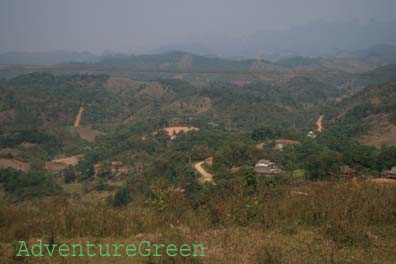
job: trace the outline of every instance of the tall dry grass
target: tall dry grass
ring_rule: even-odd
[[[208,247],[208,257],[202,260],[195,259],[149,260],[153,263],[198,263],[202,261],[206,263],[293,263],[288,261],[300,255],[288,248],[299,248],[307,254],[300,257],[306,261],[320,261],[318,263],[343,263],[342,259],[352,252],[361,257],[369,253],[381,255],[387,261],[396,260],[386,245],[378,252],[378,248],[385,240],[387,245],[396,245],[395,239],[388,234],[396,234],[396,187],[371,183],[363,181],[308,183],[299,186],[287,186],[269,187],[263,183],[259,185],[255,194],[251,195],[246,194],[242,183],[236,182],[229,186],[218,187],[201,207],[194,208],[182,192],[166,192],[161,201],[147,201],[137,199],[125,208],[117,209],[104,205],[87,204],[78,198],[52,197],[12,205],[0,204],[0,241],[4,244],[10,244],[18,240],[33,240],[37,238],[50,241],[71,241],[93,239],[104,241],[112,240],[133,242],[149,238],[153,241],[179,243],[192,242],[205,242]],[[309,250],[304,246],[315,242],[318,248]],[[147,259],[142,259],[140,263],[149,263]]]

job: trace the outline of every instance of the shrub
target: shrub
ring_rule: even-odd
[[[48,175],[44,172],[36,170],[32,170],[26,173],[17,171],[12,169],[2,169],[0,172],[0,180],[4,185],[4,189],[8,192],[15,196],[17,199],[21,200],[32,197],[47,196],[58,194],[61,192],[61,187],[55,183],[53,179]]]
[[[115,207],[123,207],[132,201],[128,188],[125,186],[120,189],[120,190],[116,192],[112,200],[112,206]]]

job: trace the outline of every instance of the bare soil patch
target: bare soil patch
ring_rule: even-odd
[[[62,170],[68,167],[69,166],[76,166],[81,158],[82,158],[82,155],[75,155],[73,156],[60,158],[49,161],[45,163],[44,169],[50,171],[57,171]]]
[[[31,165],[28,163],[22,162],[15,159],[6,159],[0,158],[0,168],[11,168],[22,171],[26,172],[26,171],[30,170]]]
[[[6,155],[12,155],[10,156],[15,157],[19,155],[20,153],[20,151],[16,149],[8,148],[2,148],[4,149],[0,149],[0,154],[1,156]]]
[[[80,126],[78,127],[74,127],[72,131],[76,132],[79,136],[80,138],[92,143],[95,142],[97,136],[105,134],[102,132],[94,129],[90,126]]]
[[[167,133],[169,137],[171,137],[180,133],[181,132],[187,133],[193,131],[199,131],[199,128],[195,127],[179,126],[174,126],[170,127],[164,128],[165,132]]]
[[[81,105],[79,109],[79,111],[75,119],[74,126],[75,127],[79,127],[81,121],[82,115],[84,111],[84,109],[82,105]]]
[[[260,143],[256,145],[256,149],[261,150],[264,148],[265,143]]]
[[[275,142],[276,144],[291,145],[296,145],[300,144],[300,142],[295,140],[283,139],[276,139]]]
[[[51,161],[53,162],[60,163],[64,163],[68,165],[75,166],[77,165],[79,161],[82,157],[82,155],[75,155],[73,156],[61,158],[55,159]]]
[[[396,125],[389,122],[389,114],[377,114],[375,115],[371,115],[363,121],[369,125],[369,129],[367,134],[362,136],[358,140],[362,143],[376,147],[380,147],[385,144],[392,144],[396,143]]]

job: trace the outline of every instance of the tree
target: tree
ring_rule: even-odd
[[[80,173],[80,176],[82,180],[86,180],[92,178],[95,174],[94,166],[93,161],[91,158],[85,158],[81,160],[80,160],[78,165],[78,169]]]
[[[197,145],[193,147],[191,152],[191,156],[193,160],[201,160],[205,159],[210,156],[210,150],[208,146],[206,145]]]
[[[251,137],[254,140],[259,142],[263,140],[274,139],[278,134],[278,133],[275,129],[268,127],[261,127],[263,128],[258,128],[253,130]]]
[[[64,180],[65,184],[67,184],[71,183],[75,181],[77,177],[73,167],[72,166],[68,166],[63,172]]]
[[[241,168],[241,172],[244,177],[245,187],[248,193],[248,194],[252,194],[256,191],[257,185],[257,180],[256,175],[254,171],[253,167],[251,167],[245,166]]]
[[[26,198],[35,197],[48,196],[57,194],[61,192],[61,187],[56,184],[52,177],[44,172],[36,170],[31,170],[27,172],[21,172],[11,169],[7,169],[3,170],[0,170],[0,182],[3,182],[4,190],[12,194],[17,198],[21,200]]]
[[[126,206],[130,201],[131,203],[131,198],[129,192],[129,190],[127,186],[125,186],[120,189],[120,190],[116,192],[113,199],[112,204],[115,207],[122,207]]]
[[[107,189],[107,185],[104,180],[103,178],[98,178],[97,182],[96,183],[96,189],[99,191],[105,191]]]
[[[305,166],[306,174],[310,180],[323,180],[331,176],[335,175],[340,172],[340,167],[342,164],[342,154],[332,151],[323,151],[323,152],[306,157]]]
[[[390,169],[395,166],[396,166],[396,146],[392,146],[388,147],[384,146],[385,147],[382,147],[380,152],[377,158],[377,163],[376,161],[377,166],[376,166],[379,170],[383,170]]]
[[[252,163],[252,151],[250,150],[248,145],[238,142],[233,142],[226,144],[220,154],[222,156],[223,160],[223,161],[228,167],[245,165],[246,164]]]

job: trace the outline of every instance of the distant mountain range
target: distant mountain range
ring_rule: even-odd
[[[358,21],[336,22],[316,21],[309,23],[295,26],[285,30],[276,31],[266,30],[260,31],[242,38],[232,39],[221,39],[211,42],[210,37],[205,45],[207,50],[211,50],[212,53],[228,57],[246,57],[255,58],[260,57],[273,60],[291,56],[307,56],[311,57],[326,56],[342,56],[346,53],[367,49],[378,44],[387,44],[396,45],[396,21],[390,22],[383,22],[372,20],[366,24],[359,23]],[[190,49],[187,51],[199,52]],[[200,50],[203,50],[201,46]]]
[[[49,52],[9,52],[0,54],[0,64],[32,64],[49,65],[62,63],[69,62],[83,62],[92,61],[97,57],[89,52],[78,52],[56,51],[51,51]]]
[[[161,69],[194,70],[202,70],[206,71],[217,70],[243,70],[243,71],[263,69],[272,69],[277,66],[271,62],[263,60],[258,61],[254,59],[247,59],[235,60],[211,56],[203,56],[185,52],[173,51],[159,54],[143,55],[133,55],[117,54],[98,57],[95,62],[87,63],[77,63],[77,64],[112,67],[127,67],[149,69]]]
[[[95,61],[74,63],[80,65],[84,65],[114,67],[125,67],[155,69],[202,70],[206,71],[217,70],[256,71],[266,71],[294,69],[311,70],[338,70],[352,73],[369,71],[382,66],[396,63],[396,46],[392,45],[382,44],[368,48],[346,53],[324,57],[314,57],[292,56],[280,59],[274,62],[263,59],[233,59],[211,56],[204,56],[185,52],[175,51],[158,54],[144,55],[136,55],[116,54],[97,57]]]
[[[178,51],[173,51],[156,54],[141,55],[115,54],[109,54],[101,56],[96,56],[88,52],[68,52],[64,51],[46,52],[16,52],[0,54],[0,64],[30,64],[49,65],[60,64],[88,66],[113,67],[126,67],[142,69],[177,70],[222,71],[266,71],[294,69],[311,70],[336,70],[353,73],[364,72],[372,70],[376,68],[391,64],[396,64],[396,45],[384,44],[378,44],[365,49],[360,49],[355,51],[343,52],[326,56],[311,57],[305,56],[295,56],[281,57],[276,61],[272,61],[260,58],[254,59],[233,59],[208,55],[204,56],[186,52]]]

